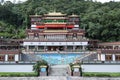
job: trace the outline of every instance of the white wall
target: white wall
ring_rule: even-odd
[[[33,72],[32,69],[33,69],[33,65],[0,65],[0,72]]]
[[[105,54],[101,54],[101,61],[105,61]]]
[[[5,61],[8,61],[8,55],[6,53],[5,57]]]
[[[15,54],[15,61],[19,61],[19,54]]]
[[[82,65],[83,72],[120,72],[120,65],[118,64],[114,65],[113,63],[113,65],[109,64],[84,64],[86,65]]]
[[[120,64],[112,64],[114,65],[110,64],[82,64],[81,66],[83,70],[83,72],[120,72]],[[22,65],[18,64],[20,65],[0,65],[0,72],[34,72],[32,71],[33,69],[33,65],[31,64],[32,65],[28,65],[26,64]]]

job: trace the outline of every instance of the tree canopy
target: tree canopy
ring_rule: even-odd
[[[69,15],[70,14],[74,14],[72,13],[79,15],[80,19],[80,28],[87,30],[86,31],[86,36],[91,39],[97,39],[103,41],[120,41],[120,15],[120,2],[113,2],[113,1],[105,3],[95,2],[94,2],[91,0],[29,0],[23,3],[14,4],[9,1],[7,1],[4,5],[0,5],[0,35],[1,37],[10,38],[24,38],[25,36],[25,28],[30,26],[29,17],[29,15],[36,14],[44,14],[55,10]]]

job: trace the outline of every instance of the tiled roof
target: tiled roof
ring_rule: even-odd
[[[107,45],[120,45],[120,41],[118,42],[107,42],[97,44],[99,45],[104,45],[102,46]]]
[[[0,50],[0,54],[20,54],[20,50]]]
[[[107,54],[112,53],[113,54],[120,53],[120,49],[113,49],[115,50],[111,49],[112,50],[107,49],[105,50],[101,50],[101,53],[106,53]]]

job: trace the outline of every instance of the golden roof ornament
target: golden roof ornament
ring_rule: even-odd
[[[60,12],[52,11],[54,12],[50,12],[47,14],[44,15],[53,16],[62,16],[67,14],[63,14]]]

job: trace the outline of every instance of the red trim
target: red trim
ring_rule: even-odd
[[[67,28],[74,28],[74,25],[68,25]]]
[[[66,24],[45,24],[45,28],[46,27],[50,28],[48,27],[53,28],[60,28],[63,27],[61,28],[66,27]]]
[[[36,28],[45,28],[43,27],[52,28],[66,28],[64,27],[70,28],[74,28],[74,25],[70,25],[62,24],[46,24],[44,25],[40,25],[42,26],[37,25]]]
[[[36,28],[43,28],[46,27],[42,25],[42,26],[37,25]]]

